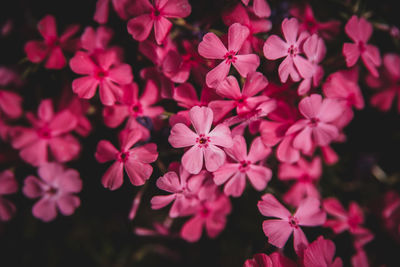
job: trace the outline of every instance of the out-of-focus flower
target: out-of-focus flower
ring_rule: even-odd
[[[373,76],[378,77],[379,74],[376,68],[381,65],[381,59],[379,49],[375,46],[368,44],[367,43],[371,36],[373,31],[371,23],[370,23],[363,18],[359,18],[355,15],[350,18],[345,27],[345,31],[348,36],[355,42],[353,43],[344,43],[343,48],[343,55],[345,56],[347,67],[351,67],[356,64],[360,56],[365,65],[369,71]]]
[[[74,194],[80,192],[82,188],[82,182],[78,172],[73,169],[65,169],[61,164],[55,163],[48,163],[37,168],[40,179],[32,175],[27,177],[24,182],[23,193],[30,198],[42,198],[32,207],[32,212],[34,216],[46,222],[50,221],[56,218],[58,209],[63,215],[68,216],[74,213],[75,209],[80,205],[80,199]]]
[[[63,50],[67,50],[74,51],[78,46],[78,39],[70,39],[79,29],[79,25],[73,25],[68,27],[62,35],[58,37],[55,18],[51,15],[46,15],[38,24],[38,28],[39,32],[45,40],[43,41],[30,41],[26,43],[24,49],[27,56],[30,61],[34,63],[38,63],[43,61],[46,59],[45,67],[51,69],[59,69],[63,68],[66,64],[66,60],[63,53]]]

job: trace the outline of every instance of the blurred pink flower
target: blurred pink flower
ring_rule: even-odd
[[[66,162],[75,158],[80,153],[80,145],[76,138],[69,133],[76,128],[77,122],[76,117],[67,109],[54,113],[52,100],[46,99],[40,103],[38,110],[37,117],[29,111],[26,115],[33,127],[29,128],[21,126],[14,127],[10,133],[12,146],[16,149],[20,149],[20,157],[28,163],[34,166],[39,166],[49,161],[55,160],[59,162]]]
[[[360,56],[365,65],[369,71],[373,76],[378,77],[379,74],[376,68],[381,65],[381,59],[379,49],[375,46],[367,44],[367,43],[371,36],[373,31],[372,26],[368,21],[363,18],[358,18],[357,16],[353,15],[346,24],[345,29],[346,34],[355,42],[353,43],[344,43],[343,48],[343,55],[345,56],[347,67],[351,67],[356,64]]]
[[[123,92],[122,86],[132,82],[133,78],[131,67],[127,64],[119,64],[115,50],[107,50],[102,52],[96,53],[95,57],[91,57],[86,53],[79,50],[70,61],[70,67],[75,73],[84,75],[86,76],[73,80],[72,85],[73,90],[80,98],[89,99],[93,97],[96,91],[97,87],[99,87],[100,99],[103,104],[109,106],[114,104],[121,96]]]
[[[7,221],[11,219],[14,215],[16,211],[16,208],[14,204],[10,201],[4,198],[3,196],[10,194],[12,194],[18,191],[18,185],[16,180],[14,176],[14,173],[8,170],[7,170],[0,172],[0,221]]]
[[[295,164],[283,163],[280,164],[278,174],[279,179],[285,181],[290,180],[294,180],[297,182],[291,186],[290,190],[284,194],[283,199],[286,203],[297,207],[303,199],[309,197],[313,197],[319,199],[320,195],[318,190],[315,185],[315,184],[319,179],[322,173],[322,166],[320,157],[316,157],[310,162],[306,161],[304,158],[300,158]]]
[[[194,216],[187,221],[183,226],[181,230],[180,234],[182,238],[189,242],[195,242],[199,240],[202,234],[203,228],[204,227],[207,233],[210,238],[214,238],[225,228],[226,222],[226,217],[231,211],[231,204],[228,197],[221,193],[215,200],[206,201],[201,204],[198,209]]]
[[[55,18],[51,15],[46,15],[38,24],[38,28],[39,32],[45,40],[43,41],[30,41],[26,43],[24,49],[27,56],[30,61],[34,63],[39,63],[46,59],[45,67],[51,69],[59,69],[63,68],[66,64],[66,60],[63,53],[63,50],[69,50],[74,51],[78,46],[78,39],[70,39],[79,29],[79,25],[72,25],[68,27],[62,35],[58,37]]]
[[[371,241],[374,237],[373,233],[372,233],[367,229],[361,226],[364,222],[364,218],[362,210],[356,202],[350,202],[348,211],[344,210],[342,204],[335,198],[326,198],[323,202],[323,206],[325,211],[330,215],[334,217],[334,219],[327,219],[324,226],[330,228],[337,234],[341,233],[347,230],[353,235],[355,247],[358,248]]]
[[[50,221],[56,218],[57,214],[57,208],[63,215],[68,216],[74,213],[75,209],[80,205],[80,199],[73,193],[79,193],[82,188],[82,182],[77,171],[73,169],[65,169],[61,164],[55,163],[48,163],[37,168],[40,179],[32,175],[27,177],[24,182],[23,193],[29,198],[42,198],[32,207],[32,212],[34,216],[46,222]]]
[[[305,249],[304,254],[304,258],[303,262],[305,267],[342,267],[343,264],[341,258],[334,258],[335,248],[335,244],[331,240],[325,239],[321,236],[319,236],[318,239],[313,242]]]

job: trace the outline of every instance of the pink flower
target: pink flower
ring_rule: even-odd
[[[370,101],[371,105],[383,111],[388,111],[391,107],[397,94],[397,109],[400,114],[400,88],[399,84],[400,78],[400,55],[392,53],[389,53],[384,55],[383,61],[384,69],[383,76],[379,81],[375,77],[367,76],[367,83],[371,88],[381,89],[375,94],[371,97]]]
[[[122,130],[119,135],[119,140],[121,149],[117,150],[108,140],[102,140],[98,143],[95,155],[96,158],[101,164],[110,161],[115,161],[102,177],[102,182],[103,186],[112,190],[118,189],[123,184],[123,170],[124,168],[132,184],[136,186],[143,185],[151,176],[153,169],[150,164],[156,160],[158,156],[156,144],[150,143],[132,148],[142,137],[140,131]]]
[[[238,23],[234,23],[229,27],[228,34],[228,50],[217,36],[213,33],[208,33],[204,36],[202,41],[199,45],[198,50],[199,54],[204,57],[210,59],[222,59],[223,61],[216,67],[207,73],[206,78],[206,82],[207,86],[214,88],[218,87],[219,83],[226,78],[232,64],[243,78],[245,77],[250,73],[254,72],[259,65],[259,57],[254,54],[247,54],[243,55],[238,53],[249,34],[249,28]]]
[[[278,174],[279,179],[284,181],[289,180],[295,180],[296,182],[290,189],[283,197],[283,200],[287,203],[294,206],[298,206],[303,199],[309,197],[313,197],[319,199],[320,195],[318,190],[315,185],[315,184],[319,179],[322,173],[322,169],[321,160],[318,156],[310,162],[306,161],[305,159],[301,158],[294,164],[283,163],[279,165],[279,169]]]
[[[66,162],[72,160],[79,154],[80,148],[80,144],[69,132],[75,129],[77,123],[77,119],[69,110],[65,110],[55,113],[52,106],[52,100],[46,99],[40,103],[38,110],[37,117],[30,112],[26,115],[34,128],[29,128],[20,126],[14,127],[11,133],[12,145],[15,149],[20,149],[20,157],[25,161],[34,166],[39,166],[53,159],[59,162]]]
[[[16,208],[14,204],[10,201],[4,198],[3,196],[5,195],[12,194],[18,191],[18,185],[12,172],[8,170],[4,170],[6,171],[0,172],[0,221],[7,221],[11,219],[15,213],[16,212]]]
[[[157,180],[157,187],[165,191],[172,193],[171,195],[156,196],[151,199],[152,209],[159,209],[164,207],[173,201],[169,214],[170,217],[174,218],[179,216],[183,216],[193,214],[196,210],[200,202],[198,195],[204,180],[207,178],[207,172],[203,171],[196,175],[192,175],[179,164],[173,164],[172,169],[179,169],[179,178],[175,171],[169,171]]]
[[[307,31],[311,34],[317,34],[327,40],[332,38],[340,32],[340,21],[333,20],[326,22],[319,22],[315,17],[310,5],[307,3],[303,8],[295,7],[290,9],[290,13],[295,17],[300,20],[300,31]]]
[[[318,239],[313,242],[305,249],[304,254],[304,267],[342,267],[343,264],[341,258],[337,258],[333,259],[335,251],[335,245],[330,239],[325,239],[321,236],[319,236]]]
[[[207,233],[210,238],[214,238],[225,228],[226,222],[226,217],[231,211],[231,205],[228,197],[221,193],[215,200],[207,201],[203,202],[199,207],[195,215],[184,224],[179,235],[188,242],[195,242],[199,240],[202,234],[203,227],[205,228]]]
[[[223,13],[222,18],[225,25],[229,26],[235,23],[239,23],[245,26],[249,29],[249,34],[248,38],[244,42],[240,52],[247,54],[251,53],[253,51],[257,52],[261,51],[263,46],[264,40],[257,36],[258,34],[268,32],[272,26],[270,21],[266,19],[261,19],[255,16],[247,9],[239,3],[237,5]]]
[[[221,81],[219,85],[216,90],[217,94],[223,97],[231,99],[232,100],[217,100],[209,102],[209,107],[213,110],[214,116],[214,121],[217,122],[227,115],[230,111],[236,107],[237,114],[240,115],[247,113],[252,110],[256,107],[261,103],[270,99],[266,96],[255,96],[261,91],[268,85],[268,81],[265,76],[258,72],[248,74],[245,83],[241,92],[237,79],[233,76],[228,76],[225,80]]]
[[[315,145],[320,146],[326,146],[333,140],[338,137],[339,133],[337,126],[333,124],[333,121],[337,119],[343,113],[343,108],[339,101],[332,99],[322,99],[321,95],[313,94],[302,99],[299,104],[299,109],[301,113],[305,118],[298,121],[287,130],[286,135],[288,135],[296,133],[292,144],[295,149],[301,150],[306,154],[310,153]]]
[[[0,90],[0,112],[5,114],[8,118],[15,119],[21,116],[23,111],[21,106],[22,98],[16,93],[4,90]]]
[[[191,12],[191,7],[187,0],[155,0],[151,4],[149,0],[137,0],[135,4],[135,9],[130,9],[135,11],[134,17],[128,21],[128,31],[136,41],[144,41],[149,35],[154,25],[154,33],[157,44],[162,44],[172,27],[172,23],[166,18],[180,18],[187,17]]]
[[[243,266],[244,267],[296,267],[297,265],[291,260],[285,257],[281,254],[277,252],[274,252],[268,256],[268,255],[261,253],[253,255],[253,259],[246,260],[246,261]]]
[[[292,233],[294,234],[294,247],[296,252],[300,252],[307,247],[308,243],[307,239],[300,227],[301,226],[318,226],[324,224],[327,215],[320,208],[320,200],[313,198],[308,198],[302,201],[296,211],[293,215],[283,206],[279,202],[272,194],[265,194],[262,198],[262,200],[258,202],[258,210],[265,216],[279,218],[279,219],[269,220],[263,221],[263,231],[268,238],[268,242],[282,249]]]
[[[304,40],[310,35],[304,31],[299,34],[299,27],[297,19],[293,18],[289,19],[286,18],[282,23],[282,29],[286,42],[284,41],[276,35],[271,35],[264,44],[263,51],[266,58],[270,60],[275,60],[284,57],[285,58],[280,65],[278,70],[281,82],[285,83],[289,75],[291,76],[292,80],[298,82],[301,78],[310,78],[313,74],[313,68],[312,64],[299,54],[303,52],[302,47]]]
[[[207,107],[202,107],[196,106],[190,109],[189,115],[191,122],[194,126],[195,132],[191,131],[184,123],[176,123],[171,130],[171,133],[168,140],[173,147],[179,148],[192,146],[189,150],[185,152],[182,158],[182,166],[190,173],[195,174],[199,173],[203,166],[203,158],[204,156],[206,169],[211,172],[216,171],[225,161],[226,157],[225,153],[219,146],[227,148],[233,145],[230,129],[226,126],[222,124],[217,125],[210,133],[210,130],[213,119],[213,113],[211,109]]]
[[[352,267],[368,267],[370,266],[368,262],[368,258],[364,250],[362,249],[358,249],[355,255],[352,256],[351,261]]]
[[[57,207],[63,215],[68,216],[74,213],[75,209],[80,205],[80,199],[73,193],[79,193],[82,188],[82,183],[78,172],[73,169],[65,169],[61,164],[55,163],[48,163],[38,168],[38,174],[40,179],[32,175],[27,177],[24,182],[23,193],[29,198],[41,198],[33,207],[32,212],[34,216],[46,222],[53,220],[57,215]]]
[[[108,106],[113,105],[122,94],[123,90],[121,86],[132,83],[133,77],[131,67],[127,64],[120,64],[118,63],[115,51],[111,50],[97,53],[93,59],[86,53],[79,50],[70,61],[70,66],[73,71],[78,74],[87,75],[83,77],[75,79],[72,83],[72,89],[80,98],[89,99],[93,97],[96,91],[97,87],[99,87],[100,99],[103,104]]]
[[[113,31],[111,29],[104,26],[99,26],[96,30],[91,27],[86,27],[82,35],[81,36],[81,45],[82,49],[86,50],[89,54],[93,54],[98,52],[102,52],[106,50],[111,39],[113,35]]]
[[[129,121],[134,120],[139,117],[148,117],[154,120],[163,113],[164,109],[160,106],[153,106],[157,101],[159,97],[159,93],[158,89],[155,83],[151,80],[147,80],[145,88],[140,98],[139,95],[139,89],[137,83],[133,83],[123,86],[123,94],[120,101],[120,104],[116,104],[112,106],[106,107],[104,108],[103,113],[104,120],[106,125],[110,127],[114,128],[121,124],[126,118],[129,118]]]
[[[324,199],[323,204],[324,210],[330,215],[334,217],[334,219],[327,219],[324,226],[330,228],[337,234],[341,233],[347,230],[353,235],[356,247],[359,248],[373,239],[374,235],[367,229],[361,226],[364,222],[364,218],[362,210],[356,202],[352,202],[350,203],[348,212],[344,210],[343,206],[337,199],[333,198]]]
[[[372,25],[367,21],[363,18],[358,18],[357,16],[353,15],[346,24],[345,29],[346,34],[355,42],[353,43],[344,43],[343,48],[343,55],[345,56],[347,67],[351,67],[356,64],[360,56],[368,70],[374,76],[378,78],[379,74],[375,67],[381,66],[381,59],[379,49],[375,46],[367,44],[367,42],[370,38],[372,34]]]
[[[213,173],[214,177],[214,182],[219,185],[226,183],[224,189],[224,193],[229,196],[231,195],[235,197],[241,196],[245,188],[247,176],[248,178],[255,189],[259,191],[263,190],[267,185],[272,175],[272,171],[268,168],[257,163],[264,160],[270,153],[272,150],[264,146],[260,137],[255,138],[251,146],[249,153],[247,155],[246,141],[244,137],[240,135],[238,135],[233,138],[233,144],[232,148],[225,148],[225,152],[231,157],[234,162],[228,162],[221,166],[218,170]]]
[[[68,27],[62,35],[58,38],[55,19],[52,15],[46,15],[38,24],[38,29],[40,33],[44,39],[44,41],[30,41],[26,43],[24,49],[26,54],[28,58],[31,62],[36,63],[40,62],[46,59],[45,67],[51,69],[59,69],[63,68],[66,64],[66,60],[63,54],[63,50],[74,50],[78,43],[74,40],[70,40],[71,36],[75,34],[79,29],[79,25],[73,25]]]
[[[311,86],[316,87],[319,85],[324,75],[324,70],[319,64],[325,56],[326,52],[326,47],[322,38],[318,37],[318,35],[314,34],[310,37],[304,42],[303,48],[304,52],[308,59],[311,63],[313,68],[312,73],[312,77],[304,79],[300,84],[298,90],[298,95],[304,95],[310,90]]]
[[[329,75],[323,85],[323,92],[326,97],[340,100],[344,100],[349,107],[353,107],[353,106],[357,109],[364,109],[364,100],[360,88],[358,84],[358,72],[357,68],[353,68],[349,70],[344,70],[338,71]]]
[[[269,5],[266,0],[253,0],[253,8],[252,6],[253,11],[257,16],[261,18],[268,17],[271,15],[271,10]],[[242,0],[242,3],[247,6],[249,4],[250,0]]]

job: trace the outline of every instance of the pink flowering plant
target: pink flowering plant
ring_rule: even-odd
[[[400,139],[400,24],[398,12],[391,1],[355,0],[300,1],[294,0],[101,0],[79,1],[22,0],[8,2],[0,11],[0,234],[1,266],[152,266],[337,267],[400,266],[400,174],[399,161]]]

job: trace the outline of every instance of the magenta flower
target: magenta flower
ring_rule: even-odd
[[[82,183],[78,172],[73,169],[65,169],[61,164],[55,163],[48,163],[38,168],[38,174],[40,179],[32,175],[27,177],[24,182],[23,193],[29,198],[42,198],[32,207],[32,212],[34,216],[46,222],[50,221],[56,218],[57,214],[57,208],[63,215],[68,216],[74,213],[75,209],[80,205],[80,199],[73,193],[79,193],[82,188]]]
[[[21,116],[23,111],[21,106],[22,98],[16,93],[4,90],[0,90],[0,112],[5,114],[8,118],[15,119]]]
[[[102,140],[98,143],[95,155],[97,162],[104,163],[110,161],[115,161],[102,177],[102,182],[103,186],[112,190],[118,189],[123,184],[123,170],[124,168],[132,184],[136,186],[143,185],[151,176],[153,169],[150,164],[156,160],[158,156],[156,144],[150,143],[132,148],[142,137],[141,132],[128,130],[122,130],[119,135],[119,140],[121,149],[117,150],[108,140]]]
[[[99,26],[96,30],[91,27],[86,27],[82,35],[81,36],[81,47],[92,55],[93,54],[100,52],[102,52],[106,50],[111,39],[113,35],[113,31],[111,29],[104,26]]]
[[[71,36],[75,34],[79,29],[79,25],[73,25],[68,27],[62,35],[58,37],[55,18],[51,15],[46,15],[38,24],[38,29],[40,33],[44,39],[44,41],[30,41],[26,43],[24,49],[26,54],[28,58],[31,62],[36,63],[41,62],[46,59],[45,67],[51,69],[59,69],[63,68],[66,64],[66,60],[63,53],[63,50],[74,50],[77,46],[77,40],[70,40]]]
[[[381,59],[379,49],[375,46],[367,44],[372,34],[372,25],[368,21],[363,18],[358,18],[357,16],[353,15],[346,24],[345,29],[346,34],[355,42],[353,43],[344,43],[343,48],[343,55],[345,56],[347,67],[351,67],[356,64],[360,56],[365,65],[369,71],[373,76],[378,77],[379,74],[376,68],[381,65]]]
[[[216,171],[213,173],[214,177],[214,181],[218,186],[225,183],[224,192],[227,196],[231,195],[235,197],[241,196],[245,188],[247,176],[248,178],[255,189],[259,191],[263,190],[267,185],[272,175],[272,171],[268,168],[257,163],[264,160],[270,153],[271,149],[264,146],[260,137],[255,138],[251,145],[249,153],[247,155],[246,141],[244,137],[240,135],[238,135],[233,138],[233,144],[232,148],[225,148],[225,152],[232,158],[233,162],[227,162]]]
[[[321,160],[318,156],[310,162],[306,161],[305,159],[301,158],[294,164],[284,163],[280,164],[278,174],[279,179],[284,181],[291,180],[295,180],[296,182],[290,189],[283,197],[284,201],[289,204],[297,207],[304,198],[311,197],[319,199],[320,195],[318,190],[315,185],[315,184],[319,179],[322,173],[322,169]]]
[[[395,101],[395,107],[397,106],[398,113],[400,113],[400,55],[392,53],[384,54],[383,62],[384,68],[383,76],[379,81],[374,77],[367,76],[367,82],[369,86],[375,89],[381,89],[371,97],[370,101],[371,105],[375,107],[384,112],[388,111],[391,107],[397,95],[397,104]]]
[[[41,102],[38,109],[37,117],[30,112],[26,115],[33,127],[34,128],[21,127],[23,126],[14,127],[11,133],[12,146],[16,149],[20,149],[20,157],[28,163],[34,166],[39,166],[49,161],[54,160],[61,162],[66,162],[72,160],[79,154],[80,148],[79,142],[70,133],[77,126],[77,119],[69,110],[65,110],[55,113],[52,106],[52,102],[49,98]]]
[[[203,166],[203,157],[205,160],[205,166],[208,171],[212,172],[217,170],[225,161],[226,157],[225,153],[219,146],[227,148],[233,145],[230,129],[226,126],[222,124],[217,125],[211,132],[210,130],[213,119],[213,113],[211,109],[207,107],[202,107],[196,106],[190,109],[189,115],[191,122],[194,126],[195,132],[191,131],[184,123],[178,123],[173,126],[168,140],[173,147],[179,148],[192,146],[189,150],[185,152],[182,158],[182,165],[189,173],[198,174]]]
[[[272,28],[272,24],[269,20],[261,18],[261,19],[253,15],[253,14],[248,7],[247,10],[244,6],[239,3],[237,5],[223,13],[222,18],[225,25],[229,26],[235,23],[239,23],[245,26],[249,29],[249,36],[242,45],[241,52],[245,54],[251,53],[253,51],[257,52],[261,51],[264,41],[264,40],[256,35],[267,32]]]
[[[129,32],[135,40],[142,41],[148,38],[148,37],[154,25],[154,33],[157,44],[162,44],[172,27],[172,23],[166,18],[183,18],[188,16],[191,12],[191,7],[187,0],[153,0],[152,3],[148,0],[137,0],[134,5],[134,8],[130,9],[134,12],[134,18],[130,19],[127,26]]]
[[[183,216],[193,214],[196,210],[200,202],[198,195],[204,180],[207,178],[207,172],[203,171],[196,175],[192,175],[184,169],[182,165],[174,164],[173,169],[179,169],[179,178],[175,171],[169,171],[157,180],[157,187],[172,194],[168,195],[156,196],[151,199],[152,209],[160,209],[173,202],[169,214],[170,217],[174,218],[179,216]]]
[[[143,93],[139,98],[139,89],[137,83],[128,84],[123,87],[124,91],[119,104],[115,104],[115,105],[104,108],[103,113],[104,121],[107,126],[114,128],[121,124],[126,118],[129,118],[128,125],[131,120],[135,120],[139,117],[148,117],[154,120],[163,113],[164,109],[160,106],[153,106],[157,101],[159,97],[159,91],[155,84],[152,80],[148,80],[144,89]]]
[[[304,31],[299,34],[299,27],[297,19],[293,18],[289,19],[286,18],[282,23],[282,31],[286,41],[284,41],[276,35],[271,35],[264,44],[263,51],[266,58],[270,60],[274,60],[285,57],[278,69],[281,82],[285,83],[289,75],[293,81],[300,81],[301,78],[311,78],[313,73],[313,68],[312,64],[299,54],[303,52],[302,47],[304,40],[310,35]]]
[[[304,267],[342,267],[343,264],[341,258],[338,257],[334,259],[335,249],[335,245],[330,239],[325,239],[321,236],[319,236],[318,239],[313,242],[305,249],[304,253],[304,257],[303,261]]]
[[[253,6],[252,8],[255,15],[261,18],[268,17],[271,15],[271,10],[269,5],[266,0],[253,0]],[[250,0],[242,0],[242,3],[247,6],[249,5]]]
[[[263,222],[263,231],[268,238],[268,242],[277,247],[283,248],[289,237],[293,232],[294,238],[294,247],[296,252],[300,252],[307,247],[308,243],[307,239],[300,227],[301,226],[318,226],[324,224],[327,215],[320,208],[320,200],[313,198],[308,198],[302,201],[293,216],[272,194],[265,194],[262,198],[262,200],[258,202],[258,210],[265,216],[278,218],[280,219],[267,220]]]
[[[324,22],[319,22],[315,17],[312,9],[310,4],[306,3],[304,8],[295,7],[290,9],[290,13],[295,17],[300,20],[300,31],[307,31],[311,34],[317,34],[327,40],[330,40],[340,32],[340,21],[335,20]]]
[[[199,44],[198,49],[199,54],[204,57],[210,59],[222,59],[223,61],[216,67],[207,73],[206,78],[206,85],[212,88],[217,88],[220,82],[226,78],[232,64],[243,78],[245,77],[250,73],[254,72],[259,65],[259,57],[254,54],[238,54],[238,53],[249,34],[249,28],[238,23],[234,23],[229,27],[228,34],[228,50],[217,36],[213,33],[207,33],[203,38],[202,42]]]
[[[217,100],[209,102],[209,107],[213,110],[214,116],[214,121],[217,122],[227,115],[232,109],[236,108],[237,114],[240,115],[247,113],[257,107],[261,103],[270,99],[265,95],[255,96],[261,91],[268,85],[268,81],[265,76],[258,72],[254,72],[247,75],[246,81],[241,92],[237,79],[233,76],[228,76],[225,80],[221,81],[219,85],[216,90],[217,94],[223,97],[231,99],[232,100]]]
[[[354,238],[355,246],[359,248],[373,239],[374,235],[367,229],[361,226],[364,222],[364,218],[362,210],[356,202],[352,202],[349,204],[349,208],[348,212],[344,210],[343,206],[337,199],[333,198],[328,198],[323,200],[323,206],[326,212],[330,215],[334,217],[334,219],[327,219],[324,226],[332,229],[336,234],[341,233],[347,230],[352,234]]]
[[[326,146],[339,135],[339,129],[333,122],[343,114],[343,106],[337,100],[331,99],[322,99],[321,95],[313,94],[302,99],[299,104],[299,109],[301,113],[305,118],[298,121],[287,130],[286,135],[297,133],[294,138],[292,144],[295,149],[301,150],[306,154],[310,153],[315,145],[320,146]]]
[[[252,259],[246,260],[246,261],[243,266],[244,267],[297,267],[296,263],[277,252],[275,252],[269,255],[267,255],[262,253],[256,254],[254,255]]]
[[[353,107],[353,106],[357,109],[364,109],[364,101],[362,93],[358,83],[358,71],[356,67],[349,70],[344,70],[338,71],[329,75],[323,85],[323,92],[326,97],[340,100],[345,101],[348,107]]]
[[[10,194],[12,194],[18,191],[18,185],[16,179],[15,181],[14,173],[8,170],[6,170],[0,173],[0,221],[7,221],[11,219],[14,215],[16,211],[16,208],[14,204],[10,201],[4,198],[3,196]]]
[[[312,77],[304,79],[300,84],[298,90],[298,94],[301,95],[307,94],[311,87],[311,86],[316,87],[319,85],[324,75],[324,70],[319,64],[325,56],[326,52],[326,47],[322,38],[318,37],[318,35],[314,34],[305,40],[303,48],[305,54],[312,65],[313,69],[312,73]]]
[[[203,227],[205,228],[207,233],[210,238],[214,238],[225,228],[226,222],[226,217],[231,211],[231,204],[228,197],[221,193],[215,200],[206,201],[200,205],[195,215],[184,224],[179,235],[188,242],[195,242],[199,240],[202,234]]]
[[[113,105],[123,92],[122,86],[132,82],[133,78],[131,67],[127,64],[119,64],[116,54],[114,50],[105,50],[107,51],[96,53],[93,59],[86,53],[79,50],[70,61],[70,66],[73,71],[78,74],[87,75],[83,77],[75,79],[72,83],[72,90],[81,98],[89,99],[93,97],[96,91],[97,87],[99,87],[100,99],[103,104],[108,106]]]

